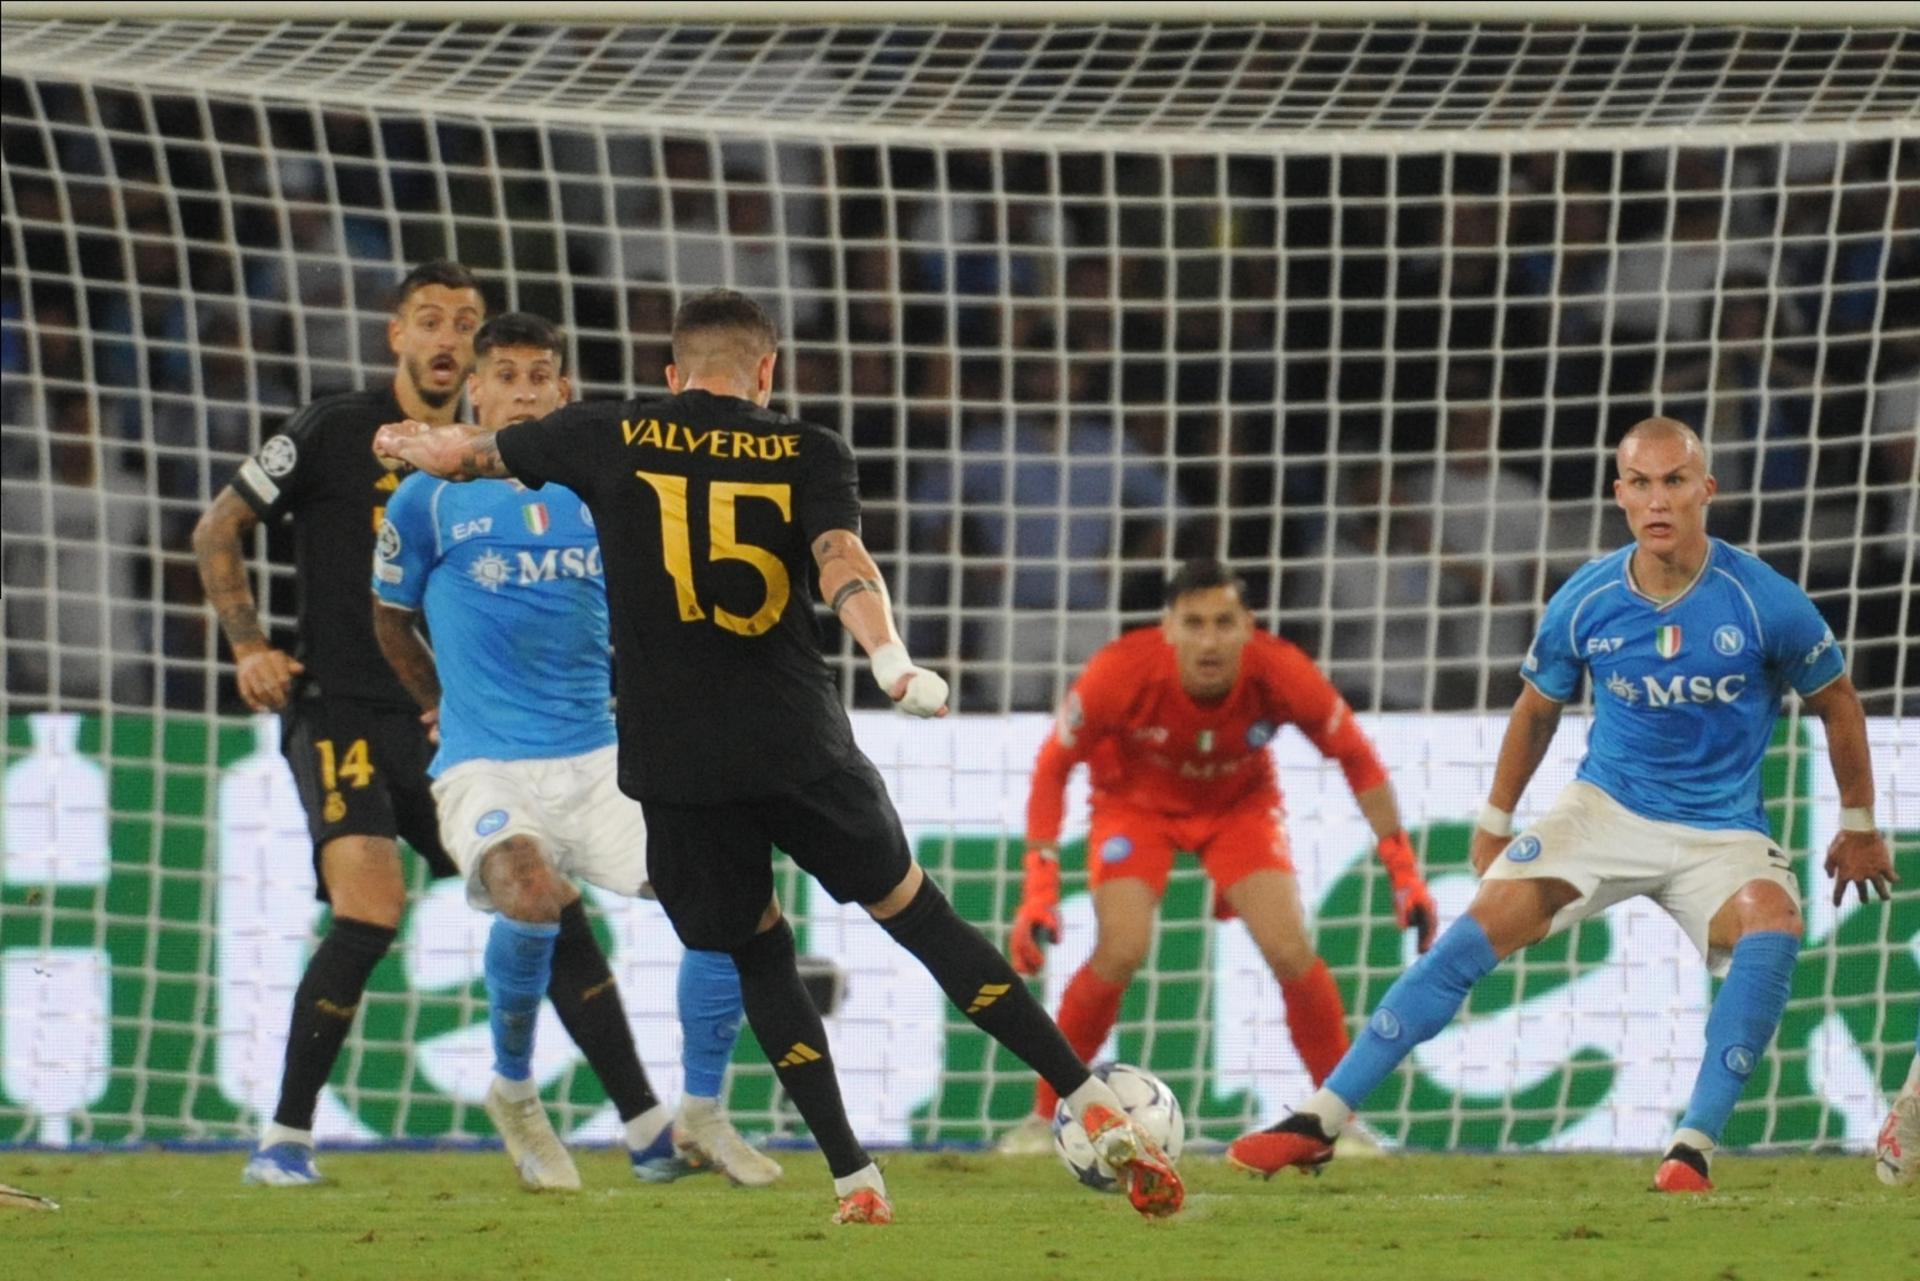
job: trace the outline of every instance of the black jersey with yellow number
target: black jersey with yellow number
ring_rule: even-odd
[[[305,666],[304,682],[326,697],[404,708],[415,706],[379,649],[372,628],[370,574],[378,528],[400,477],[387,471],[372,453],[372,439],[379,426],[406,418],[390,387],[326,396],[305,407],[238,469],[231,484],[264,521],[292,518],[299,606],[297,656]]]
[[[497,439],[507,469],[526,484],[561,483],[585,497],[600,537],[616,660],[621,787],[636,799],[701,805],[785,793],[835,770],[856,754],[851,727],[814,630],[812,541],[831,529],[858,531],[860,510],[853,457],[840,435],[741,400],[695,391],[665,399],[583,403],[502,432]]]

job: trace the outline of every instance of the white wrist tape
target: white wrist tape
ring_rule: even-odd
[[[1843,831],[1866,832],[1877,832],[1871,807],[1842,807],[1840,811],[1840,827]]]
[[[948,686],[944,679],[930,670],[916,669],[910,679],[905,692],[897,705],[904,711],[914,716],[923,718],[936,716],[946,707],[949,693]]]
[[[1479,828],[1493,835],[1502,837],[1511,836],[1513,829],[1511,812],[1502,810],[1488,803],[1481,807],[1476,822]]]
[[[870,668],[875,679],[882,691],[891,697],[893,689],[900,679],[914,671],[914,665],[904,644],[896,641],[882,645],[870,655]]]

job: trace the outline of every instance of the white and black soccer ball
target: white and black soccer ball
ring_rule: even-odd
[[[1170,1162],[1177,1162],[1184,1143],[1184,1118],[1178,1099],[1161,1079],[1141,1068],[1127,1064],[1103,1063],[1094,1065],[1092,1071],[1113,1089],[1126,1113],[1164,1153]],[[1063,1163],[1079,1182],[1095,1191],[1120,1191],[1120,1176],[1097,1156],[1087,1135],[1062,1098],[1056,1106],[1052,1126],[1055,1150]]]

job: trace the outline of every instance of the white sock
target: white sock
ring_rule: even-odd
[[[886,1192],[885,1185],[877,1165],[870,1163],[848,1176],[834,1179],[835,1196],[843,1198],[862,1188],[870,1188],[885,1196]]]
[[[679,1107],[679,1120],[690,1128],[697,1123],[712,1119],[719,1114],[719,1102],[717,1098],[683,1094]]]
[[[537,1097],[538,1089],[531,1076],[523,1080],[514,1080],[503,1076],[496,1072],[493,1079],[495,1089],[507,1100],[513,1102],[522,1102]]]
[[[1920,1052],[1916,1052],[1905,1081],[1904,1092],[1911,1093],[1920,1093]]]
[[[1347,1103],[1332,1091],[1322,1086],[1297,1111],[1305,1113],[1311,1113],[1319,1119],[1323,1130],[1330,1139],[1340,1135],[1352,1117],[1352,1112]]]
[[[1084,1084],[1065,1097],[1074,1120],[1080,1120],[1086,1108],[1094,1104],[1104,1105],[1123,1115],[1124,1110],[1117,1096],[1106,1082],[1098,1076],[1090,1075]]]
[[[296,1129],[271,1121],[262,1131],[258,1149],[264,1150],[277,1144],[290,1142],[311,1148],[315,1145],[311,1129]]]
[[[1669,1147],[1679,1144],[1684,1144],[1697,1150],[1704,1156],[1710,1156],[1716,1147],[1716,1143],[1701,1132],[1690,1128],[1682,1128],[1677,1130]]]
[[[671,1117],[664,1104],[657,1104],[623,1123],[626,1144],[631,1151],[640,1152],[651,1146],[670,1122]]]

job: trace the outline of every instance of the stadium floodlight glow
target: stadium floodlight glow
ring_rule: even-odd
[[[78,1049],[0,1082],[0,1141],[239,1137],[272,1087],[277,1029],[313,920],[300,826],[267,725],[238,714],[224,653],[193,580],[187,532],[234,466],[296,405],[390,371],[383,293],[414,260],[449,253],[481,272],[495,305],[539,310],[566,328],[585,396],[661,388],[671,304],[685,290],[726,282],[765,300],[784,334],[775,403],[847,432],[859,458],[869,529],[914,652],[954,679],[959,716],[936,727],[859,716],[923,859],[975,920],[1006,922],[1018,900],[1020,808],[1046,711],[1087,652],[1157,609],[1157,585],[1182,555],[1217,551],[1246,571],[1256,612],[1314,652],[1378,739],[1448,918],[1464,901],[1459,866],[1538,606],[1572,566],[1626,537],[1605,496],[1611,438],[1656,409],[1699,426],[1722,484],[1710,528],[1807,584],[1840,635],[1871,717],[1882,825],[1920,832],[1915,601],[1920,382],[1920,36],[1907,5],[1189,5],[1154,13],[1105,4],[721,6],[466,6],[399,19],[369,6],[8,4],[0,22],[4,178],[0,438],[9,767],[43,779],[30,713],[80,717],[58,740],[103,771],[112,858],[0,881],[7,982],[56,953],[61,996],[0,991],[7,1012],[65,1006]],[[1658,1143],[1697,1050],[1706,979],[1656,916],[1631,912],[1523,957],[1512,999],[1435,1041],[1377,1127],[1424,1144],[1621,1147]],[[865,919],[795,885],[787,899],[804,947],[845,974],[831,1032],[863,1138],[974,1140],[1019,1117],[1027,1090]],[[1811,893],[1798,996],[1732,1141],[1870,1144],[1876,1079],[1905,1042],[1920,991],[1912,912],[1830,907]],[[1241,929],[1212,923],[1197,876],[1182,873],[1115,1052],[1169,1082],[1196,1127],[1229,1138],[1301,1092],[1276,993]],[[477,1133],[479,1107],[461,1094],[486,1041],[470,911],[428,890],[374,988],[320,1122],[331,1137]],[[1341,779],[1283,735],[1282,785],[1318,942],[1364,1012],[1406,960]],[[655,906],[597,901],[643,1051],[672,1093],[671,934]],[[1784,843],[1816,863],[1838,815],[1812,723],[1792,722],[1767,785]],[[794,1125],[763,1063],[738,1067],[731,1106],[745,1128]],[[554,1060],[569,1127],[614,1135],[581,1066]],[[1091,938],[1090,906],[1070,878],[1051,998]],[[284,625],[293,583],[262,564],[262,604]],[[1551,797],[1578,756],[1570,729],[1533,798]]]

